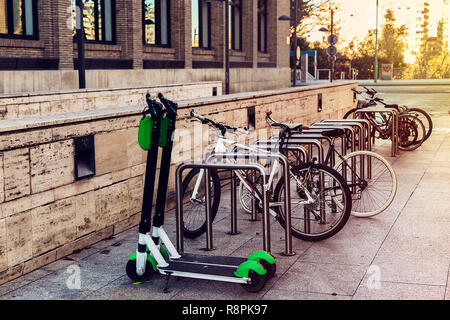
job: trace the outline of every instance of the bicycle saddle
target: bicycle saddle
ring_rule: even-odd
[[[326,137],[331,137],[335,138],[340,137],[345,134],[345,131],[342,129],[334,129],[330,130],[324,130],[321,134]]]
[[[277,123],[273,123],[272,126],[277,127],[279,127],[293,131],[301,129],[303,125],[301,124],[293,124]]]

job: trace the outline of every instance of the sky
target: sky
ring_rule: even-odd
[[[335,21],[340,21],[340,25],[341,29],[339,43],[338,47],[343,47],[354,38],[359,39],[363,39],[367,34],[369,29],[376,29],[376,0],[337,0],[340,10],[335,13]],[[379,0],[379,32],[381,32],[381,26],[384,20],[384,8],[392,8],[396,17],[398,22],[405,23],[411,29],[415,28],[416,21],[415,17],[417,13],[411,13],[418,4],[425,2],[422,0]],[[441,18],[443,9],[443,0],[428,0],[430,12],[430,17],[429,36],[436,36],[437,24]],[[309,42],[318,41],[322,41],[324,36],[323,32],[311,32],[308,38]],[[316,28],[319,29],[321,25]]]

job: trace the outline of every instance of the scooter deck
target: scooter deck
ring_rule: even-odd
[[[234,276],[239,265],[248,259],[243,258],[223,256],[208,256],[192,254],[183,254],[180,259],[170,261],[168,267],[158,267],[160,272],[166,274],[170,273],[176,276],[185,276],[194,277],[191,275],[198,275],[194,278],[239,282],[243,283],[247,280]]]
[[[234,266],[238,267],[242,263],[246,261],[247,259],[239,257],[225,256],[219,256],[203,255],[187,253],[182,253],[181,258],[173,261],[187,262],[190,263],[199,263],[219,265]]]

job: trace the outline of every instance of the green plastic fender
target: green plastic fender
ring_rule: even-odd
[[[253,261],[259,262],[259,261],[263,260],[270,264],[274,264],[276,263],[276,259],[269,253],[265,251],[257,251],[255,252],[249,256],[248,260]]]
[[[152,132],[154,121],[150,116],[147,116],[140,120],[138,134],[138,141],[139,145],[143,150],[147,151],[150,149]]]
[[[257,262],[253,260],[248,260],[240,264],[235,273],[236,277],[244,278],[249,276],[249,271],[252,270],[258,274],[259,275],[264,275],[268,272],[267,271],[262,265]]]
[[[169,261],[169,255],[167,249],[164,247],[160,246],[160,248],[159,248],[162,255],[166,261]]]
[[[159,145],[161,147],[165,147],[167,144],[168,136],[167,138],[168,133],[169,119],[168,117],[164,117],[161,121],[161,127]]]
[[[147,255],[147,260],[152,264],[154,271],[157,271],[157,263],[155,259],[152,255],[148,254]],[[129,256],[129,260],[136,260],[137,253],[135,252]]]

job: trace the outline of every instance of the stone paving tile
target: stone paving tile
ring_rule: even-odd
[[[238,284],[204,280],[185,279],[179,279],[180,285],[182,284],[184,288],[175,295],[172,299],[175,300],[258,300],[270,289],[270,279],[266,284],[264,288],[258,293],[252,293],[248,292]]]
[[[327,294],[350,295],[354,294],[366,272],[367,267],[361,266],[344,265],[333,263],[335,264],[310,263],[299,261],[294,264],[287,272],[285,272],[272,288],[276,290],[285,290],[290,291],[294,296],[297,292],[320,293]]]
[[[365,285],[361,285],[353,297],[354,300],[441,300],[444,298],[445,288],[444,286],[440,286],[422,285],[406,283],[386,282],[382,281],[380,284],[380,289],[370,289]]]
[[[165,280],[163,276],[158,274],[155,274],[149,283],[137,284],[132,284],[129,278],[125,275],[113,281],[106,286],[94,291],[83,297],[84,300],[168,300],[173,298],[182,288],[179,287],[175,288],[171,284],[169,293],[164,293],[163,291],[165,284]]]
[[[109,299],[132,300],[229,300],[264,299],[269,300],[352,299],[450,299],[450,214],[450,203],[447,198],[450,191],[450,130],[439,129],[450,126],[450,119],[446,113],[436,118],[434,133],[422,147],[412,152],[400,152],[396,158],[390,157],[390,141],[377,141],[374,150],[387,158],[391,162],[398,176],[398,190],[395,199],[389,208],[375,217],[363,219],[352,217],[344,228],[332,238],[319,242],[308,242],[293,238],[292,243],[296,255],[288,257],[282,255],[285,249],[284,229],[271,218],[271,251],[277,260],[277,273],[258,294],[248,293],[238,284],[183,278],[170,278],[168,294],[163,292],[166,282],[165,276],[155,274],[149,283],[134,286],[124,272],[127,258],[137,248],[137,226],[41,268],[29,274],[0,286],[0,299],[77,299],[100,300]],[[256,250],[262,249],[262,221],[251,222],[248,215],[238,208],[238,228],[241,233],[233,236],[227,234],[230,228],[229,187],[224,187],[220,208],[213,225],[215,250],[210,252],[197,250],[205,246],[205,236],[194,239],[185,239],[185,251],[209,255],[226,255],[246,257]],[[166,215],[165,229],[171,239],[175,242],[175,211],[171,210]],[[77,265],[80,269],[81,289],[68,289],[67,282]],[[381,290],[374,290],[367,287],[371,280],[371,267],[380,271]]]
[[[383,244],[372,263],[380,268],[381,274],[383,281],[410,283],[432,285],[445,286],[447,281],[448,266],[450,261],[450,257],[448,253],[447,243],[443,243],[437,240],[429,239],[427,241],[422,238],[405,237],[390,235]]]
[[[331,263],[336,263],[354,265],[368,265],[373,259],[376,253],[391,225],[391,222],[386,222],[379,219],[363,219],[352,217],[343,229],[332,238],[319,242],[313,244],[302,256],[302,261],[308,262]]]
[[[30,284],[31,283],[37,280],[50,274],[52,272],[41,268],[34,271],[21,277],[8,282],[0,286],[0,297],[8,293],[13,291]]]

